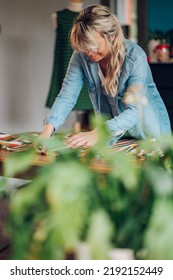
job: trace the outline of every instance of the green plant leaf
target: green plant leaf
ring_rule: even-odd
[[[155,203],[153,211],[148,228],[145,234],[144,244],[146,249],[148,250],[148,253],[147,258],[150,259],[160,260],[173,259],[173,244],[172,240],[173,232],[173,223],[171,222],[173,219],[173,205],[171,200],[165,199],[159,199],[155,201]]]
[[[108,252],[111,247],[111,242],[113,234],[115,234],[114,231],[112,223],[107,213],[102,209],[98,209],[97,211],[92,214],[90,224],[90,228],[89,226],[87,241],[89,245],[91,253],[92,258],[95,259],[107,259],[108,257]]]
[[[31,165],[35,157],[36,153],[34,150],[27,150],[29,151],[21,152],[17,152],[10,155],[4,163],[4,172],[5,176],[9,177],[13,177],[18,173],[26,171]]]

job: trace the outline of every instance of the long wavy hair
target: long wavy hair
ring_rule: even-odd
[[[120,73],[120,70],[125,58],[125,53],[124,36],[123,31],[119,22],[116,16],[109,11],[111,10],[107,7],[102,5],[93,5],[85,8],[81,11],[72,28],[70,36],[71,45],[74,50],[79,51],[85,52],[89,50],[99,48],[95,40],[94,35],[95,32],[99,33],[106,41],[110,54],[106,67],[106,74],[105,78],[104,83],[105,88],[108,94],[115,96],[117,92],[118,82],[118,77]]]

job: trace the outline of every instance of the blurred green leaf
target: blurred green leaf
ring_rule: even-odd
[[[173,223],[171,222],[173,219],[173,204],[171,200],[165,199],[159,199],[155,201],[153,212],[151,216],[151,217],[148,228],[145,234],[145,240],[144,244],[148,251],[147,259],[163,260],[173,259],[173,244],[172,240],[173,234]]]
[[[18,173],[26,171],[31,165],[33,161],[35,158],[36,152],[33,150],[28,150],[28,151],[12,153],[5,161],[4,164],[4,172],[5,176],[9,177],[13,177]]]
[[[173,195],[173,174],[168,173],[166,170],[153,166],[148,165],[147,167],[146,165],[146,172],[151,183],[153,187],[153,189],[157,196],[170,197]]]
[[[107,259],[108,257],[108,252],[111,247],[111,241],[113,234],[115,234],[113,226],[111,221],[107,213],[102,209],[98,209],[97,211],[92,214],[91,218],[90,227],[89,227],[87,240],[89,245],[91,254],[93,259]]]

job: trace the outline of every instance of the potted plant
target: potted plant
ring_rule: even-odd
[[[100,120],[97,124],[101,138],[99,144],[84,152],[80,150],[61,149],[59,157],[53,157],[49,164],[41,167],[35,179],[28,185],[12,194],[10,205],[10,213],[8,225],[12,240],[13,248],[11,258],[16,259],[77,259],[77,249],[79,244],[84,243],[88,246],[90,259],[109,259],[111,248],[126,248],[134,250],[135,258],[155,258],[155,247],[159,248],[159,258],[171,258],[173,250],[168,250],[172,231],[171,227],[173,215],[172,209],[173,205],[172,197],[173,191],[172,180],[173,174],[172,170],[173,164],[172,148],[173,141],[172,137],[162,138],[156,141],[147,140],[139,142],[137,147],[129,153],[108,148],[106,142],[108,135],[104,122]],[[29,167],[36,151],[32,149],[26,153],[17,153],[10,156],[5,165],[5,175],[10,176],[19,171],[17,164],[22,159],[23,163],[20,167],[20,171]],[[45,143],[49,152],[55,147],[62,147],[63,143],[58,135]],[[109,167],[109,172],[100,172],[93,168],[93,160]],[[161,214],[167,213],[164,222],[166,226],[162,227],[159,218]],[[165,209],[166,202],[170,202]],[[162,243],[158,243],[162,237]],[[157,231],[157,236],[154,240]]]

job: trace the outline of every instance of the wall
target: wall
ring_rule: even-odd
[[[9,0],[0,0],[0,24],[2,28],[0,36],[0,132],[7,132],[12,133],[30,131],[41,131],[44,118],[49,111],[45,106],[51,75],[53,59],[54,39],[54,31],[51,24],[50,15],[55,11],[67,7],[69,1],[48,0],[17,0],[13,1]],[[69,129],[74,121],[76,117],[74,112],[72,112],[66,122],[62,129]],[[93,4],[93,1],[84,1],[84,5],[88,5]],[[99,1],[94,1],[94,3],[99,3]]]
[[[154,30],[156,29],[164,31],[171,29],[173,29],[173,1],[171,0],[148,0],[148,27],[150,30]]]

